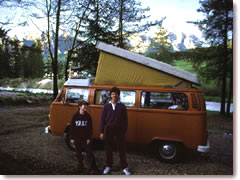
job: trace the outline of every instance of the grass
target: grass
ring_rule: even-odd
[[[191,62],[183,60],[175,60],[174,63],[175,66],[185,71],[189,72],[193,72],[194,73],[193,67]]]
[[[205,97],[206,102],[207,101],[220,102],[221,100],[221,88],[218,88],[221,86],[214,80],[210,80],[206,82],[202,80],[201,74],[197,74],[198,78],[200,79],[201,85],[202,86],[197,86],[203,93]],[[193,68],[191,61],[183,60],[175,60],[174,63],[175,66],[185,71],[195,73],[196,75],[196,73]],[[228,86],[227,84],[226,95],[229,95],[228,94]],[[227,96],[226,97],[226,103],[228,99],[227,100]],[[227,81],[229,81],[228,79]]]
[[[49,94],[34,94],[27,92],[16,92],[16,94],[11,94],[11,96],[7,95],[1,95],[0,98],[0,105],[7,106],[11,105],[15,106],[24,105],[31,105],[42,104],[40,105],[46,104],[50,104],[52,102],[53,96]]]
[[[218,133],[228,132],[232,133],[233,131],[233,116],[225,116],[220,114],[219,112],[207,111],[207,121],[208,131],[211,132],[220,132]]]

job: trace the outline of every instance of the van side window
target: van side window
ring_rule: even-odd
[[[66,92],[66,102],[69,103],[77,103],[81,100],[89,101],[88,100],[89,90],[87,89],[70,88],[69,88],[68,88]]]
[[[136,92],[134,91],[121,91],[120,94],[120,101],[124,104],[126,105],[124,106],[133,107],[135,106],[135,102]]]
[[[183,93],[175,93],[157,92],[142,92],[141,97],[141,107],[145,108],[162,109],[168,109],[183,110],[187,110],[188,108],[188,101],[187,96]]]
[[[110,90],[97,90],[95,91],[94,104],[99,105],[103,105],[107,103],[111,100],[110,94]]]
[[[95,92],[95,96],[94,103],[97,105],[103,105],[110,102],[108,101],[111,101],[110,92],[110,90],[96,90]],[[136,92],[134,91],[121,91],[120,94],[120,100],[124,105],[125,103],[125,106],[131,107],[135,106],[135,102]]]

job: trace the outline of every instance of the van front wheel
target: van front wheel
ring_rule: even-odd
[[[162,141],[157,143],[156,144],[156,151],[158,158],[159,156],[160,161],[172,163],[172,162],[176,162],[180,160],[181,155],[183,151],[183,145],[179,143],[174,142]]]

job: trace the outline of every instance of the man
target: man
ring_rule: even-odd
[[[88,169],[89,173],[92,169],[96,170],[97,168],[94,155],[91,148],[92,140],[92,136],[93,132],[92,127],[92,121],[91,117],[87,112],[88,103],[85,101],[81,100],[78,105],[78,111],[73,115],[71,124],[70,129],[70,133],[71,141],[76,147],[76,155],[77,155],[79,171],[83,171],[84,166],[83,163],[82,153],[83,149],[86,151],[87,159],[86,157],[86,162]]]
[[[125,105],[120,102],[120,89],[115,87],[113,87],[110,92],[111,97],[111,101],[108,103],[104,105],[101,116],[100,123],[100,139],[103,140],[105,139],[106,162],[106,167],[103,172],[105,175],[110,173],[112,169],[113,159],[113,153],[112,153],[114,141],[114,136],[116,139],[117,145],[119,153],[121,166],[122,170],[125,175],[130,175],[130,173],[128,169],[128,165],[126,159],[125,139],[125,135],[127,131],[128,125],[127,111]],[[104,137],[104,128],[106,125],[106,137]]]

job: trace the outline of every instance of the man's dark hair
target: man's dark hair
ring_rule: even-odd
[[[82,100],[80,100],[78,104],[78,106],[87,105],[88,106],[90,104],[86,101]]]
[[[110,96],[112,92],[114,92],[118,94],[120,97],[120,89],[116,87],[113,87],[110,91]]]

